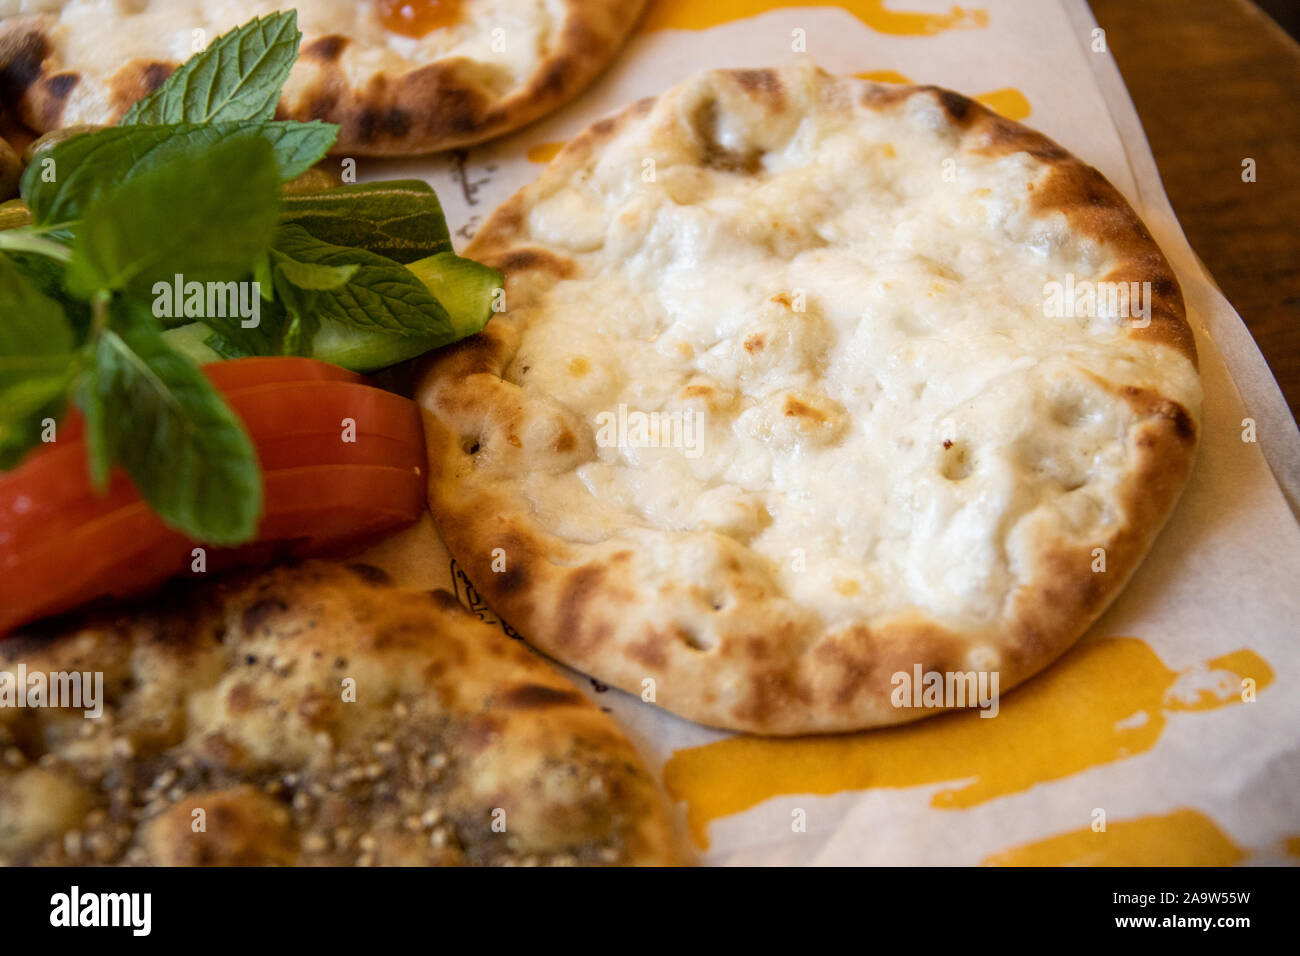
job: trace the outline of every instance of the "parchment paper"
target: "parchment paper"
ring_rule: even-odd
[[[699,727],[570,671],[569,675],[626,727],[653,768],[669,771],[669,788],[703,862],[718,864],[872,864],[1294,862],[1300,853],[1300,529],[1286,500],[1300,504],[1300,433],[1250,334],[1191,251],[1169,206],[1139,123],[1110,54],[1096,49],[1096,24],[1083,0],[981,0],[954,16],[949,0],[854,0],[848,9],[718,1],[712,11],[731,20],[705,29],[654,29],[638,34],[599,82],[565,109],[503,140],[466,152],[403,162],[360,161],[361,180],[413,176],[430,181],[442,199],[459,249],[495,206],[538,175],[540,160],[591,122],[702,68],[774,66],[793,58],[794,31],[803,30],[807,54],[831,73],[891,72],[975,95],[1003,91],[994,101],[1045,133],[1103,172],[1138,209],[1178,273],[1195,329],[1206,396],[1200,460],[1172,519],[1124,593],[1073,653],[1023,689],[1003,695],[999,718],[939,717],[907,729],[871,732],[846,743],[811,739],[749,751],[724,742],[730,735]],[[482,617],[495,620],[426,522],[379,545],[369,557],[409,585],[450,587]],[[650,25],[705,19],[684,0],[651,0]],[[733,790],[740,806],[771,793],[740,812],[722,812]],[[1256,442],[1243,441],[1244,419],[1254,419]],[[931,14],[929,19],[899,21],[891,13]]]

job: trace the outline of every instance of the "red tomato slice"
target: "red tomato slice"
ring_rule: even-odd
[[[418,411],[409,400],[368,386],[338,381],[306,381],[245,388],[226,396],[253,439],[264,471],[301,465],[354,463],[403,467],[423,458],[423,438]],[[0,478],[0,550],[10,543],[22,547],[33,538],[64,532],[139,498],[132,484],[122,471],[113,472],[106,495],[94,494],[85,462],[84,443],[68,439],[65,432],[58,442],[31,455],[18,469]]]
[[[374,384],[366,376],[335,365],[303,357],[252,357],[242,359],[212,363],[202,366],[203,372],[216,387],[227,395],[244,388],[259,387],[277,383],[319,381],[349,382],[355,384]],[[82,438],[84,434],[84,421],[78,412],[72,409],[58,425],[59,443]],[[32,454],[39,454],[41,450],[37,449]]]
[[[263,471],[264,511],[255,543],[235,548],[205,548],[208,572],[285,553],[305,556],[390,531],[417,519],[425,507],[424,451],[419,409],[413,402],[362,383],[362,376],[308,359],[246,359],[204,367],[244,423],[257,448]],[[0,476],[0,634],[39,617],[59,613],[101,596],[120,597],[143,592],[176,575],[189,575],[195,542],[164,525],[140,497],[123,470],[115,468],[105,495],[95,494],[89,481],[83,440],[62,424],[58,443],[34,452],[16,469]],[[269,382],[260,375],[267,373],[281,377]]]
[[[263,386],[274,383],[312,381],[334,381],[367,384],[371,381],[364,375],[327,363],[304,357],[252,357],[208,364],[202,367],[205,374],[216,387],[227,394],[241,388]]]

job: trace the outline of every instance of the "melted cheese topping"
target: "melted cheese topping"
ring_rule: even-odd
[[[444,58],[464,57],[476,63],[476,79],[499,96],[522,84],[534,73],[557,38],[565,17],[565,0],[468,0],[427,11],[429,0],[413,0],[411,18],[431,28],[417,36],[413,27],[391,28],[392,4],[377,0],[302,0],[295,4],[304,46],[320,36],[341,35],[351,40],[338,59],[351,87],[362,88],[377,74],[397,75]],[[55,13],[60,17],[52,33],[54,69],[75,69],[86,76],[70,96],[63,123],[102,122],[111,109],[107,80],[128,61],[138,58],[183,62],[195,53],[195,30],[208,42],[249,20],[287,7],[283,0],[0,0],[0,14]]]
[[[782,592],[830,620],[877,619],[914,609],[967,628],[994,623],[1029,559],[1022,536],[1045,521],[1068,539],[1097,542],[1118,519],[1115,492],[1130,463],[1126,436],[1134,413],[1097,380],[1152,387],[1196,410],[1200,385],[1190,361],[1170,348],[1138,342],[1119,317],[1046,318],[1045,283],[1100,279],[1111,267],[1109,251],[1072,233],[1063,215],[1037,216],[1028,203],[1046,168],[1026,154],[987,157],[958,151],[957,134],[934,99],[920,94],[883,113],[846,103],[795,104],[783,113],[749,116],[716,103],[705,78],[603,144],[579,175],[539,181],[521,240],[552,248],[579,264],[572,278],[552,282],[530,279],[513,292],[508,317],[520,344],[506,377],[574,421],[595,456],[571,470],[542,469],[516,477],[543,526],[583,543],[632,537],[666,581],[713,579],[719,554],[709,533],[727,535],[749,548]],[[697,447],[646,447],[640,441],[600,442],[600,427],[624,411],[701,414]],[[786,71],[792,85],[816,102],[814,75]]]

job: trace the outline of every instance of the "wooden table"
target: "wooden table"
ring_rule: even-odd
[[[1089,0],[1141,118],[1171,203],[1191,244],[1249,328],[1274,373],[1294,415],[1300,416],[1300,46],[1247,0]],[[1256,182],[1242,182],[1242,163],[1247,157],[1256,160]]]

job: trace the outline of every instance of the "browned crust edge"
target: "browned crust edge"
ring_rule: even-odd
[[[728,697],[693,674],[688,643],[656,622],[656,595],[638,587],[631,552],[587,560],[580,549],[547,533],[511,497],[478,485],[464,437],[521,415],[518,389],[501,379],[514,349],[502,330],[491,324],[484,333],[438,355],[429,365],[418,393],[425,407],[432,511],[449,548],[494,607],[537,646],[580,669],[637,694],[646,675],[657,679],[659,705],[701,723],[773,735],[844,731],[911,720],[935,711],[876,706],[888,693],[888,675],[920,662],[925,670],[968,671],[964,638],[926,619],[900,619],[874,632],[861,625],[822,635],[803,654],[815,667],[780,656],[782,630],[798,625],[774,611],[763,628],[731,631],[709,653],[746,657],[746,686]],[[1107,539],[1074,548],[1057,543],[1035,554],[1035,574],[1010,597],[996,641],[1002,692],[1026,680],[1066,651],[1121,591],[1167,518],[1191,471],[1200,413],[1156,394],[1124,387],[1118,394],[1140,417],[1128,434],[1131,469],[1119,488],[1117,530]],[[1146,280],[1152,282],[1152,322],[1127,333],[1149,344],[1170,347],[1196,365],[1195,342],[1174,272],[1135,212],[1105,177],[1048,139],[958,94],[932,87],[889,86],[860,82],[853,87],[867,106],[886,110],[916,95],[934,98],[961,135],[961,148],[994,155],[1025,151],[1049,168],[1031,203],[1040,215],[1063,214],[1074,231],[1112,248],[1118,263],[1105,278],[1112,281]],[[535,183],[500,206],[466,252],[517,275],[537,270],[563,272],[566,262],[549,251],[518,246],[530,196],[580,169],[594,151],[650,109],[646,101],[589,128],[564,149]],[[778,71],[718,71],[749,94],[780,110],[782,81]],[[508,574],[492,573],[494,547],[504,547],[512,557]],[[1106,574],[1092,572],[1094,547],[1106,549]],[[611,643],[625,650],[616,663],[599,649]]]
[[[341,125],[340,136],[332,152],[339,154],[386,156],[413,155],[473,145],[514,130],[558,108],[586,88],[615,56],[637,21],[647,0],[565,0],[566,13],[556,46],[527,81],[501,97],[493,94],[474,77],[476,63],[463,57],[442,59],[397,75],[377,74],[362,89],[349,85],[337,60],[349,40],[336,35],[317,37],[305,43],[276,114],[277,119],[324,120]],[[15,112],[32,128],[41,132],[60,127],[66,99],[81,77],[74,69],[51,73],[43,62],[49,54],[49,35],[55,16],[17,18],[0,29],[0,100],[19,106]],[[101,122],[115,123],[136,100],[157,88],[178,64],[166,61],[131,60],[109,79],[114,113]]]

